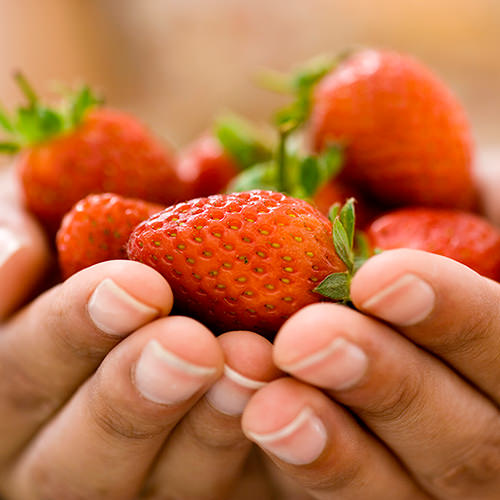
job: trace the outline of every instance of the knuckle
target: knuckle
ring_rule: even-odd
[[[33,500],[54,500],[58,499],[73,500],[84,500],[90,498],[97,500],[106,498],[107,496],[105,491],[91,493],[88,491],[84,491],[83,485],[68,482],[56,467],[52,467],[49,461],[45,460],[37,460],[28,465],[21,481],[22,484],[17,488],[18,492],[13,494],[13,498],[29,498]]]
[[[187,434],[199,445],[210,450],[217,450],[223,452],[226,450],[234,450],[240,447],[245,448],[250,444],[243,434],[240,427],[235,427],[229,426],[221,422],[215,424],[208,419],[203,418],[200,412],[189,412],[183,420],[179,428],[183,432]]]
[[[423,400],[420,396],[423,390],[423,381],[419,371],[414,369],[410,374],[405,375],[398,379],[398,383],[393,385],[388,386],[387,393],[382,396],[372,404],[360,410],[364,416],[374,420],[385,422],[395,422],[404,418],[406,422],[411,414],[418,414],[420,406],[423,406]]]
[[[99,361],[106,355],[109,350],[117,341],[113,338],[99,331],[95,332],[88,327],[81,325],[75,324],[75,320],[64,300],[55,300],[50,304],[48,314],[45,316],[43,329],[52,333],[56,346],[60,348],[63,352],[68,353],[73,357],[78,359]]]
[[[477,441],[466,450],[462,449],[456,454],[456,458],[452,460],[441,470],[434,472],[427,477],[426,481],[433,489],[446,497],[481,498],[495,498],[497,497],[487,495],[498,494],[500,483],[500,418],[497,417],[490,425],[486,426],[487,435]]]
[[[99,429],[106,435],[115,440],[132,440],[136,441],[145,440],[151,440],[165,432],[166,426],[165,422],[151,422],[147,417],[138,415],[138,405],[128,405],[115,396],[107,395],[105,391],[100,390],[98,382],[96,386],[90,389],[90,399],[88,407],[91,417]]]
[[[6,402],[9,408],[16,413],[29,414],[32,419],[37,421],[41,421],[47,418],[59,407],[61,402],[55,394],[42,384],[39,378],[36,378],[28,372],[27,366],[10,357],[4,355],[0,361],[0,374],[6,374],[0,377],[0,397],[2,401]]]

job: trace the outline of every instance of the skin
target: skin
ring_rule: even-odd
[[[302,309],[281,328],[274,346],[251,332],[231,332],[215,339],[204,326],[188,318],[169,316],[173,298],[168,284],[157,272],[136,262],[112,261],[88,268],[21,307],[50,268],[49,250],[37,225],[10,201],[9,208],[18,215],[16,233],[27,238],[29,251],[18,251],[0,265],[0,277],[8,275],[17,288],[10,290],[0,278],[3,322],[0,338],[0,494],[8,500],[65,498],[148,499],[166,498],[207,499],[281,498],[288,499],[386,499],[388,490],[397,499],[495,499],[500,488],[500,402],[498,356],[500,349],[498,303],[500,299],[500,285],[480,276],[454,261],[417,251],[394,250],[373,258],[357,273],[352,284],[352,299],[359,311],[332,304],[318,304]],[[152,401],[140,393],[138,365],[142,350],[152,339],[189,362],[213,369],[188,398],[171,404]],[[322,424],[326,441],[318,456],[306,463],[294,464],[278,456],[256,436],[281,429],[308,406]],[[100,329],[89,312],[89,298],[106,277],[155,312],[121,325],[120,336]],[[297,361],[341,337],[362,349],[368,359],[363,374],[347,387],[332,388],[332,365],[300,367]],[[242,416],[222,413],[206,393],[222,376],[224,364],[250,380],[265,382],[260,389],[247,392],[250,399]],[[408,273],[425,281],[434,299],[415,322],[401,316],[403,292],[374,304],[369,298]],[[291,455],[301,452],[292,438],[286,444]],[[0,230],[10,223],[0,219]],[[26,265],[35,271],[26,274]]]

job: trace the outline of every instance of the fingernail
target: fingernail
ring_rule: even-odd
[[[342,390],[350,388],[358,383],[362,378],[366,372],[368,365],[368,358],[361,348],[341,337],[337,337],[324,348],[290,365],[280,366],[283,370],[289,373],[302,375],[306,374],[308,382],[316,384],[324,388],[335,390]]]
[[[234,416],[238,416],[242,414],[251,396],[259,389],[268,384],[266,382],[258,381],[245,377],[225,364],[223,377],[216,382],[206,393],[206,397],[210,405],[218,411],[224,414]]]
[[[159,315],[158,310],[143,303],[130,295],[112,280],[112,279],[106,278],[97,286],[89,300],[88,305],[88,312],[94,324],[101,330],[111,335],[123,336],[131,332],[150,321]]]
[[[0,266],[4,265],[10,258],[14,254],[24,246],[19,240],[15,234],[9,229],[2,227],[0,230]]]
[[[431,312],[435,303],[435,293],[430,285],[415,275],[411,274],[405,274],[390,285],[383,289],[367,300],[362,304],[361,309],[365,310],[378,317],[396,325],[403,326],[408,326],[416,324],[425,319]]]
[[[154,338],[145,345],[135,368],[135,384],[139,391],[148,400],[162,404],[175,404],[185,401],[201,389],[216,372],[216,368],[197,365],[187,361],[169,351]]]
[[[287,425],[279,430],[267,434],[263,434],[247,431],[247,436],[261,446],[261,447],[285,462],[294,465],[302,465],[311,463],[319,457],[323,451],[325,447],[327,439],[327,432],[322,422],[314,413],[310,407],[306,407],[298,414],[296,418]]]

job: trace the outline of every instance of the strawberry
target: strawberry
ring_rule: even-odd
[[[222,192],[228,184],[240,171],[260,162],[269,160],[272,155],[268,141],[264,134],[251,123],[236,115],[227,115],[219,118],[215,123],[213,134],[208,133],[202,136],[180,153],[176,172],[186,188],[184,199],[203,197]]]
[[[56,237],[56,241],[60,266],[64,279],[79,271],[94,264],[108,260],[127,258],[125,247],[131,232],[138,224],[164,208],[164,206],[150,203],[137,199],[126,198],[112,193],[90,195],[78,202],[65,216]]]
[[[315,90],[311,116],[311,138],[316,150],[322,150],[332,141],[345,145],[345,162],[341,178],[354,183],[387,205],[423,205],[440,207],[471,209],[475,204],[475,191],[471,173],[472,144],[469,126],[462,107],[446,87],[425,67],[408,56],[392,52],[365,50],[352,55],[320,81]]]
[[[42,105],[24,78],[18,76],[18,80],[28,99],[28,105],[18,110],[14,119],[1,112],[0,123],[10,136],[10,142],[0,143],[0,149],[12,152],[20,151],[18,169],[24,191],[26,205],[52,232],[58,228],[63,215],[80,199],[91,193],[112,192],[157,203],[168,204],[179,201],[180,183],[175,171],[173,156],[166,147],[153,137],[149,131],[133,117],[121,112],[104,108],[97,108],[98,101],[86,87],[77,92],[60,111],[55,111]]]
[[[380,211],[376,204],[362,196],[356,188],[335,178],[319,187],[313,197],[313,203],[323,214],[328,215],[330,208],[333,204],[344,204],[349,198],[354,197],[356,200],[356,226],[362,229],[374,219]]]
[[[185,199],[189,199],[199,197],[203,197],[223,191],[231,179],[236,176],[240,169],[234,159],[229,156],[216,137],[207,134],[201,137],[180,153],[177,168],[178,175],[181,181],[186,187]]]
[[[327,218],[306,202],[276,192],[256,190],[197,199],[169,207],[139,225],[132,234],[128,243],[128,257],[154,267],[167,279],[173,290],[176,303],[183,311],[199,319],[219,332],[234,329],[248,329],[272,337],[287,318],[301,307],[322,299],[316,292],[319,284],[328,276],[346,275],[346,265],[337,254],[331,234],[332,227]],[[344,233],[343,259],[350,252],[348,240],[352,238],[352,231],[341,229]]]
[[[500,281],[500,231],[484,219],[476,215],[456,210],[436,209],[419,207],[401,209],[389,213],[375,220],[368,229],[366,234],[372,247],[386,250],[403,247],[423,250],[445,256],[461,262],[482,275]]]

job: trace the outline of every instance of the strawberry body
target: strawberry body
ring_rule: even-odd
[[[355,188],[337,179],[334,179],[321,186],[314,196],[313,200],[314,204],[323,214],[328,215],[330,207],[336,203],[344,204],[346,200],[352,197],[356,199],[356,226],[362,230],[368,223],[372,221],[379,211],[375,204],[368,202],[362,194]]]
[[[320,296],[312,291],[328,274],[346,269],[334,250],[331,233],[331,225],[328,219],[306,202],[268,191],[252,191],[197,199],[168,208],[139,225],[132,234],[128,244],[128,257],[152,266],[166,278],[172,287],[177,305],[187,313],[199,319],[219,332],[235,329],[250,329],[272,338],[286,318],[303,306],[321,300]]]
[[[94,195],[90,195],[78,202],[65,216],[56,237],[56,241],[60,266],[64,279],[85,268],[103,261],[115,259],[127,259],[126,244],[131,232],[138,224],[164,208],[164,206],[145,202],[137,199],[126,198],[112,193],[105,193]]]
[[[367,235],[373,248],[387,249],[402,248],[414,248],[442,255],[457,260],[485,276],[500,281],[500,231],[488,222],[480,217],[473,214],[455,210],[420,208],[407,208],[391,212],[379,218],[373,222],[367,231]]]
[[[177,172],[180,179],[186,188],[185,193],[185,199],[190,199],[200,197],[204,197],[223,192],[229,182],[240,170],[235,162],[223,148],[218,139],[210,135],[204,135],[185,149],[179,156],[179,160],[177,164]]]
[[[139,198],[156,203],[169,204],[179,200],[180,183],[175,172],[173,155],[152,136],[148,130],[134,118],[124,113],[104,108],[93,110],[87,113],[80,124],[74,130],[31,147],[22,152],[18,164],[19,172],[24,190],[26,205],[49,229],[56,230],[63,216],[79,200],[90,193],[113,192],[126,196]]]
[[[341,177],[354,183],[387,205],[423,205],[454,208],[472,208],[475,204],[475,192],[471,176],[472,142],[468,123],[462,107],[447,88],[425,67],[410,57],[392,52],[366,50],[353,55],[321,81],[316,89],[311,117],[312,140],[316,149],[321,151],[331,140],[345,144],[345,164]]]

